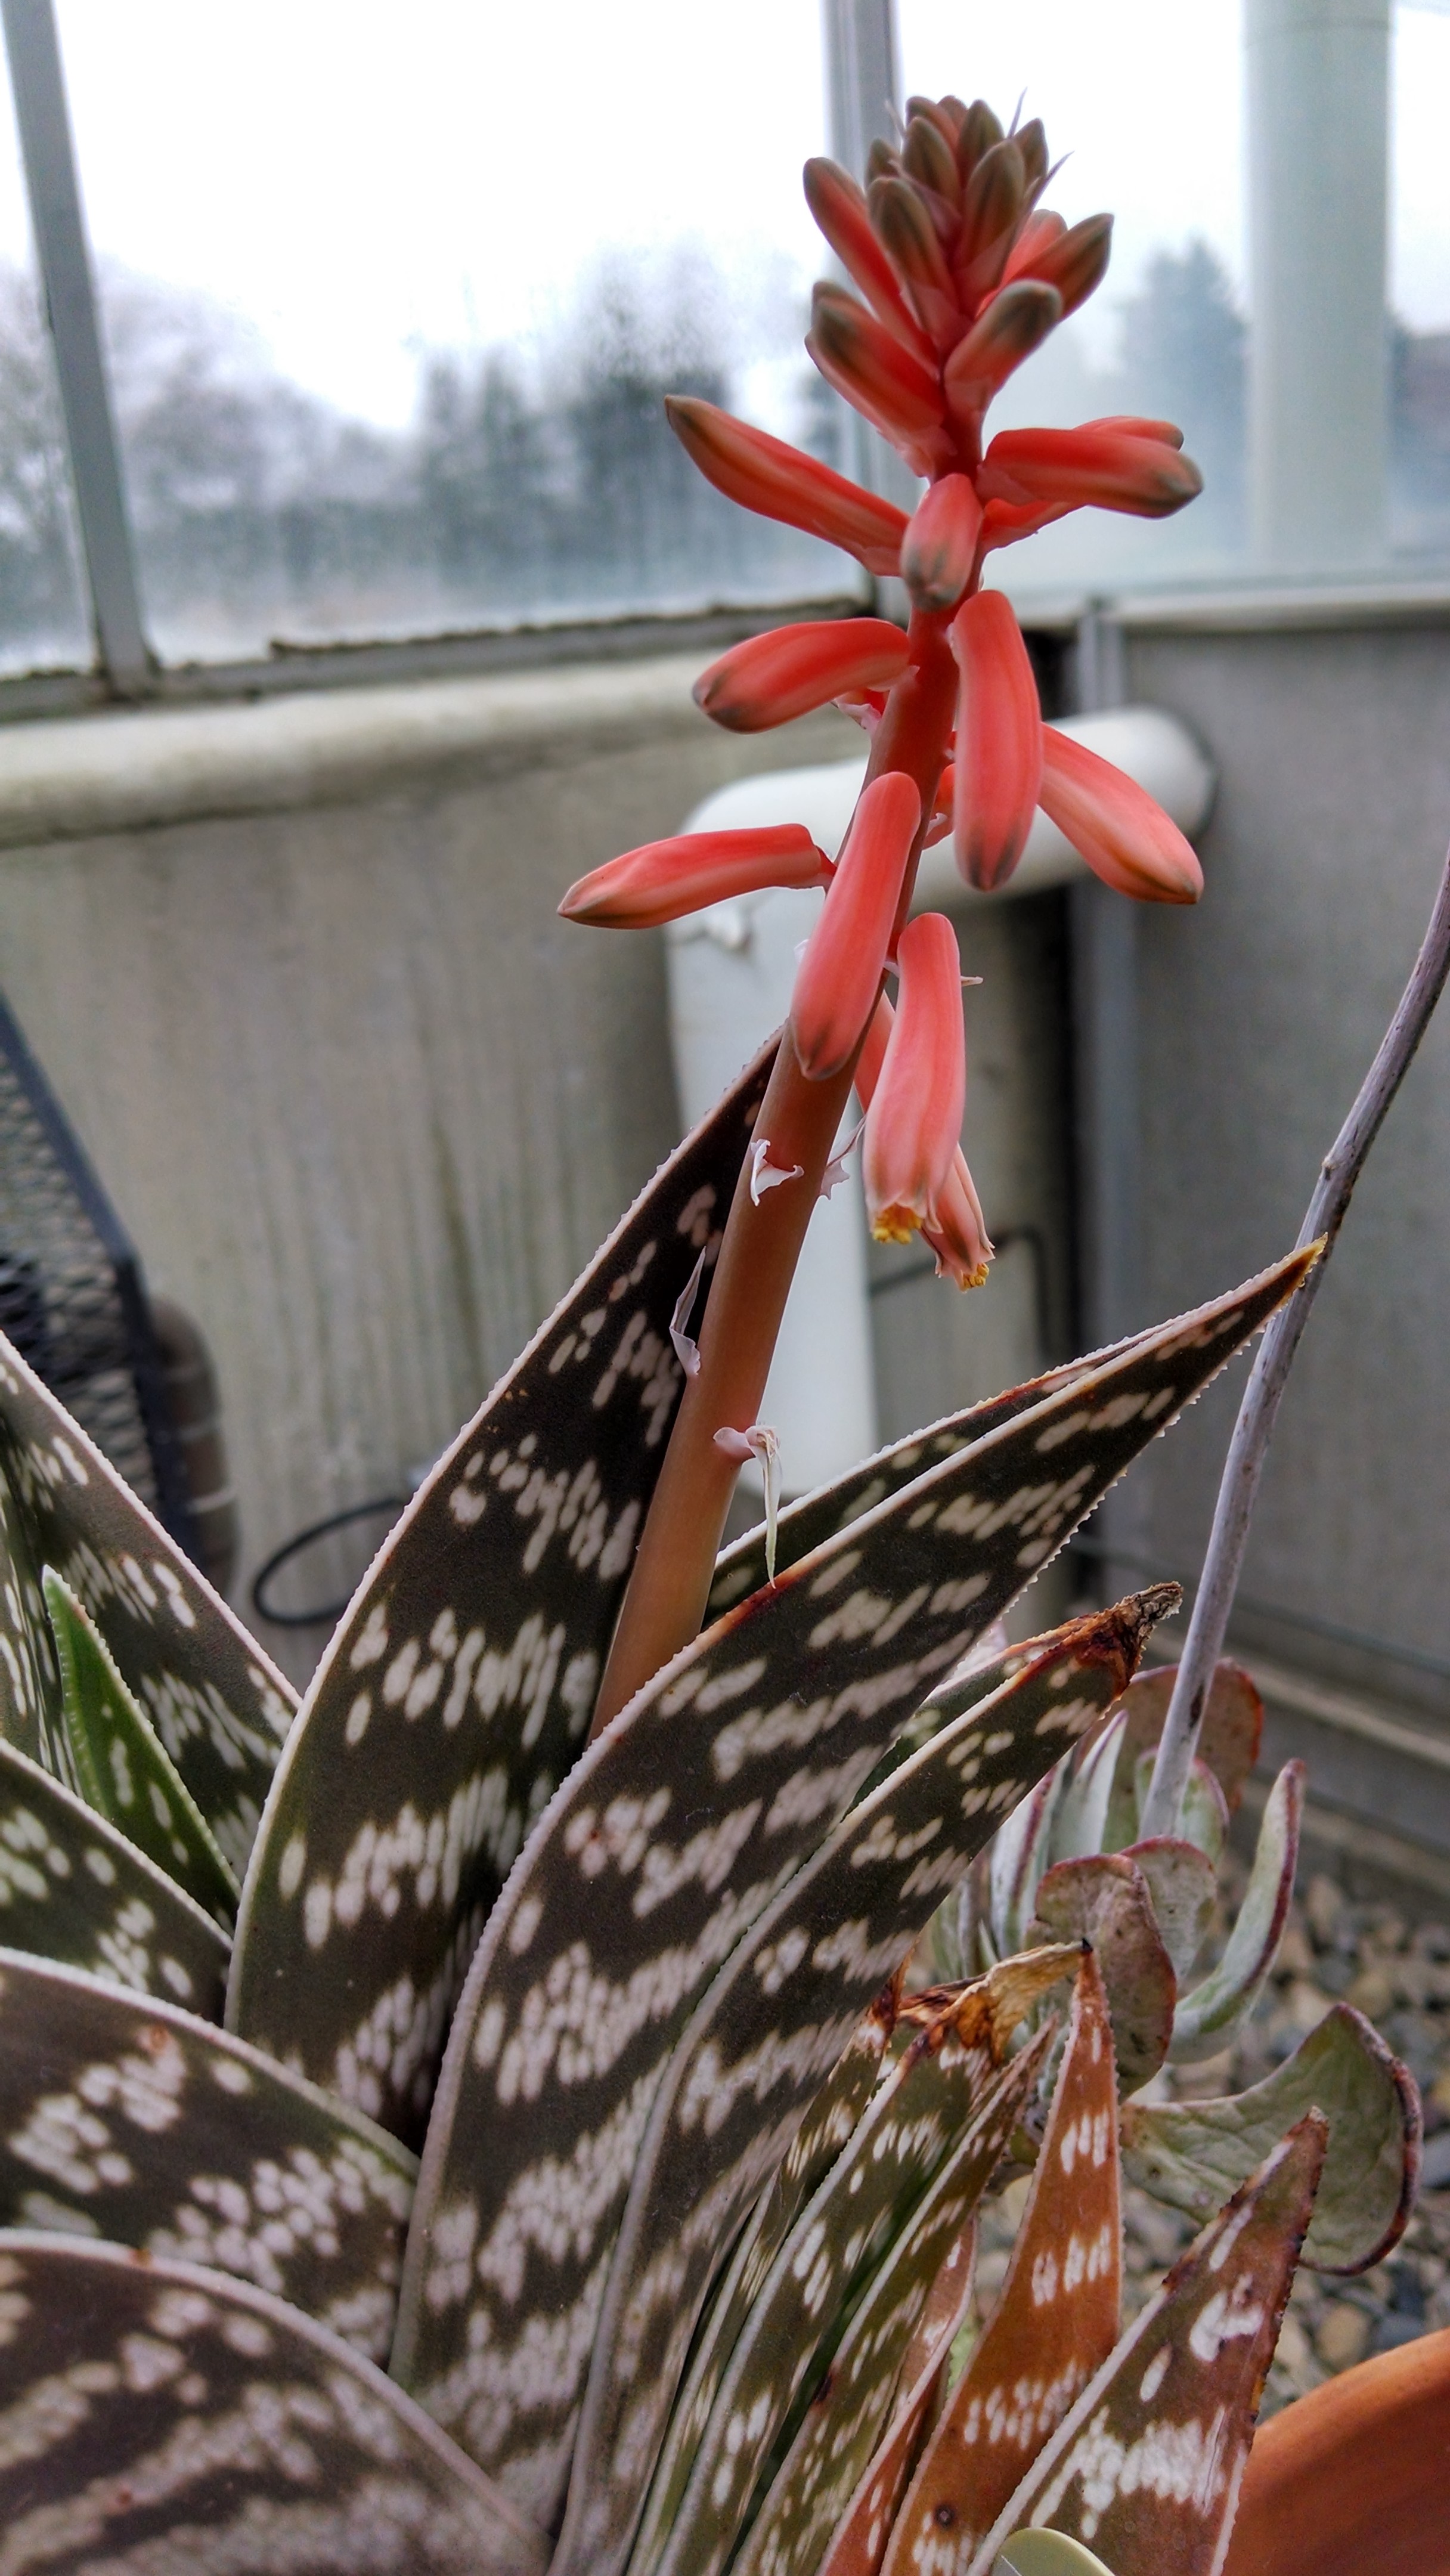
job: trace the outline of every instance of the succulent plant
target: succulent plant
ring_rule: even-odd
[[[1135,1671],[1171,1584],[1011,1645],[993,1627],[1137,1455],[1315,1272],[1317,1241],[1193,1312],[945,1418],[781,1509],[773,1432],[755,1419],[781,1305],[852,1083],[867,1106],[867,1195],[878,1231],[920,1230],[961,1285],[981,1277],[991,1248],[958,1143],[964,1064],[955,935],[904,917],[919,848],[950,812],[964,872],[988,888],[1009,874],[1039,794],[1109,883],[1170,901],[1192,897],[1198,862],[1139,790],[1042,729],[1012,612],[979,587],[984,553],[1084,501],[1159,514],[1198,484],[1164,423],[979,437],[990,392],[1103,270],[1106,221],[1068,230],[1040,209],[1046,139],[955,101],[913,103],[900,155],[878,155],[869,200],[826,164],[807,173],[812,205],[872,310],[821,289],[810,344],[823,370],[933,478],[914,520],[702,404],[675,406],[681,435],[717,483],[906,577],[913,621],[790,630],[739,649],[701,683],[707,713],[746,727],[844,696],[872,732],[871,776],[835,867],[797,834],[711,836],[632,853],[565,899],[577,918],[652,922],[769,873],[826,888],[788,1025],[667,1162],[414,1497],[343,1617],[302,1700],[8,1344],[0,1361],[0,2572],[482,2571],[488,2576],[976,2576],[1217,2567],[1295,2259],[1366,2264],[1404,2224],[1418,2128],[1412,2087],[1361,2020],[1341,2007],[1274,2078],[1235,2101],[1170,2103],[1142,2090],[1166,2058],[1216,2052],[1267,1973],[1292,1877],[1299,1785],[1292,1766],[1270,1798],[1248,1900],[1215,1968],[1197,1973],[1226,1817],[1257,1744],[1243,1685],[1226,1674],[1167,1837],[1139,1829],[1164,1685]],[[1154,2301],[1119,2338],[1121,2172],[1209,2222]],[[1024,2163],[1033,2170],[1014,2264],[986,2330],[966,2348],[976,2208]],[[765,1524],[716,1554],[741,1458],[764,1470]]]

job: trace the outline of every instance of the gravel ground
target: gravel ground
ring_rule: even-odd
[[[1238,2046],[1170,2080],[1174,2099],[1242,2091],[1286,2059],[1334,2001],[1345,1999],[1371,2019],[1420,2084],[1425,2109],[1425,2175],[1419,2201],[1401,2244],[1386,2261],[1354,2280],[1329,2280],[1301,2268],[1296,2278],[1265,2395],[1265,2415],[1363,2358],[1450,2324],[1450,1924],[1410,1921],[1389,1903],[1351,1903],[1331,1877],[1312,1876],[1293,1907],[1273,1978]],[[1194,2232],[1191,2222],[1132,2188],[1125,2193],[1125,2323],[1138,2311]],[[978,2317],[984,2319],[1001,2284],[1029,2185],[1023,2178],[984,2212],[975,2292]],[[1236,1906],[1242,1875],[1227,1888]]]

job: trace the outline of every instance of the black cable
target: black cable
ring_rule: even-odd
[[[404,1509],[407,1497],[389,1495],[346,1508],[297,1533],[271,1555],[254,1577],[249,1590],[252,1607],[259,1618],[278,1627],[297,1628],[336,1623],[352,1598],[351,1590],[335,1603],[299,1610],[288,1610],[269,1607],[263,1593],[276,1574],[313,1543],[359,1521],[386,1513],[395,1518]]]

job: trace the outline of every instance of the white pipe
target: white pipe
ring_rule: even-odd
[[[1251,269],[1249,447],[1254,549],[1266,567],[1327,572],[1375,562],[1383,556],[1388,465],[1388,160],[1391,0],[1248,0],[1245,28]]]
[[[780,1433],[785,1490],[800,1493],[843,1473],[877,1444],[866,1256],[867,1237],[856,1155],[847,1182],[813,1213],[761,1411]],[[718,905],[671,926],[666,934],[671,1033],[680,1105],[687,1127],[703,1116],[764,1037],[787,1016],[799,942],[809,935],[822,898],[816,893],[778,890]],[[1180,721],[1156,708],[1132,707],[1065,720],[1059,728],[1124,769],[1153,794],[1190,836],[1204,823],[1212,800],[1215,773],[1203,749]],[[853,760],[742,779],[708,797],[682,827],[694,831],[798,821],[832,857],[843,837],[864,776],[865,752]],[[1039,812],[1006,898],[1060,886],[1087,872],[1062,834]],[[960,882],[946,842],[925,853],[917,882],[917,909],[954,909],[1004,898],[977,896]]]

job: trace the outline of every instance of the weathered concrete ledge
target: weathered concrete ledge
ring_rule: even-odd
[[[421,780],[498,778],[682,734],[701,725],[689,691],[705,657],[695,652],[641,660],[329,690],[207,708],[126,710],[0,727],[0,848],[26,847],[160,825],[354,803]]]

